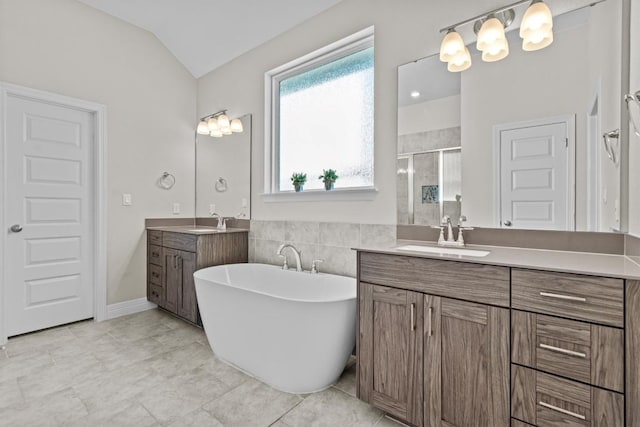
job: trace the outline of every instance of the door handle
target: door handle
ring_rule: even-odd
[[[18,224],[15,224],[10,227],[10,231],[14,233],[18,233],[22,231],[23,230],[22,226]]]
[[[512,226],[512,222],[509,220],[505,220],[503,224],[508,227]]]
[[[585,416],[556,406],[543,401],[539,401],[539,405],[549,409],[563,414],[568,415],[581,420],[585,420],[586,418]]]
[[[413,331],[416,329],[415,310],[415,304],[411,302],[410,307],[411,326],[411,331]]]

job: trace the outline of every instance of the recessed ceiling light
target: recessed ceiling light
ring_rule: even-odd
[[[418,91],[412,91],[410,94],[411,97],[414,98],[418,98],[420,96],[420,92]]]

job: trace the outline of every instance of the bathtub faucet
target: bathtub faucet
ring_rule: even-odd
[[[284,259],[283,269],[288,269],[288,265],[286,255],[282,254],[283,250],[287,248],[291,249],[294,255],[296,262],[296,269],[299,273],[303,271],[301,261],[301,254],[300,256],[301,251],[297,250],[293,245],[289,244],[281,244],[277,250],[277,255],[283,257]]]

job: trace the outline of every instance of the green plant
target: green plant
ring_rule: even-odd
[[[298,173],[294,172],[291,177],[291,182],[292,180],[293,185],[303,185],[306,181],[308,176],[304,173]]]
[[[336,173],[336,171],[332,169],[328,169],[328,170],[323,169],[323,174],[319,176],[318,180],[319,179],[326,183],[332,183],[336,181],[339,177]]]

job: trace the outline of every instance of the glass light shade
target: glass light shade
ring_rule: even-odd
[[[224,114],[221,115],[217,117],[218,127],[222,129],[229,128],[230,124],[229,118]]]
[[[472,65],[471,56],[469,50],[465,47],[464,51],[460,53],[456,56],[450,61],[449,61],[447,69],[451,72],[459,72],[463,71],[467,69]]]
[[[202,135],[206,135],[210,132],[206,121],[203,120],[199,122],[197,128],[197,133]]]
[[[457,55],[464,52],[465,46],[464,42],[462,38],[456,31],[452,30],[445,35],[441,44],[440,53],[440,60],[443,62],[449,62]]]
[[[537,2],[533,2],[526,11],[523,17],[520,28],[520,37],[527,38],[532,33],[537,33],[541,31],[544,33],[549,32],[553,26],[553,17],[550,9],[544,2],[541,1]]]
[[[207,125],[209,132],[212,132],[219,129],[218,122],[216,118],[209,118],[207,122]]]
[[[505,58],[509,53],[509,46],[508,42],[505,38],[504,40],[495,42],[495,43],[485,49],[482,54],[482,60],[486,62],[493,62],[498,61]]]
[[[210,136],[217,138],[219,138],[223,136],[223,132],[221,130],[217,129],[210,132]]]
[[[477,50],[484,51],[490,47],[501,41],[506,40],[504,25],[496,18],[491,18],[484,22],[477,36]]]
[[[230,130],[235,133],[239,133],[243,132],[243,125],[241,120],[239,119],[233,119],[230,124]]]
[[[554,39],[552,30],[549,30],[546,32],[541,31],[537,33],[530,33],[528,37],[523,40],[522,49],[525,51],[534,51],[542,49],[552,44]]]
[[[231,135],[233,133],[231,129],[232,128],[225,128],[221,130],[222,134],[225,135]]]

